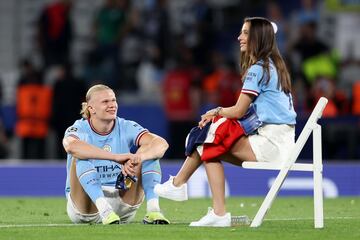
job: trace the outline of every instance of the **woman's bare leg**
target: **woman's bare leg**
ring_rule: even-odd
[[[191,154],[191,155],[187,157],[183,164],[181,168],[175,177],[173,181],[173,185],[177,187],[178,187],[187,182],[192,175],[196,170],[202,163],[200,156],[196,150]]]
[[[251,147],[248,137],[244,136],[240,138],[233,144],[233,145],[229,151],[219,157],[215,159],[219,161],[223,161],[239,166],[241,166],[243,161],[256,161],[256,157]]]
[[[223,164],[219,161],[211,161],[207,162],[204,162],[205,169],[207,174],[208,180],[212,194],[213,205],[214,213],[219,216],[222,216],[226,214],[225,199],[225,182],[224,169]]]
[[[251,147],[249,140],[247,136],[242,136],[244,137],[239,138],[233,145],[230,150],[230,154],[232,155],[241,162],[246,161],[256,161],[256,157]]]
[[[254,152],[253,152],[249,141],[247,136],[243,136],[236,141],[231,148],[229,152],[218,158],[227,162],[237,165],[241,166],[243,161],[257,161]],[[173,181],[174,186],[180,186],[188,181],[188,180],[196,170],[202,163],[200,156],[196,150],[191,155],[187,157],[181,168],[175,177]]]

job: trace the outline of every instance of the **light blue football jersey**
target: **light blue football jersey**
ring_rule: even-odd
[[[278,75],[275,67],[271,61],[270,64],[270,79],[268,84],[266,84],[266,75],[260,83],[260,81],[264,73],[261,62],[259,62],[251,66],[248,71],[244,81],[243,88],[241,92],[254,95],[255,97],[254,103],[255,109],[260,121],[261,121],[265,124],[292,124],[292,125],[296,123],[296,113],[294,110],[292,95],[284,93],[282,90],[277,88],[278,82]]]
[[[116,117],[115,124],[111,132],[105,135],[98,133],[92,127],[89,121],[85,119],[78,120],[66,130],[64,137],[72,136],[100,148],[113,153],[129,153],[131,149],[138,147],[138,143],[142,135],[149,131],[135,122]],[[92,161],[94,164],[101,182],[105,186],[114,186],[117,177],[121,170],[121,165],[113,161],[107,160],[88,159],[88,161]],[[70,191],[70,167],[73,156],[69,153],[67,156],[67,174],[65,192],[66,196]]]

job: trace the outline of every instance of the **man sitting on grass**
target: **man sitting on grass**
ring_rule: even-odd
[[[113,90],[104,85],[95,85],[88,90],[86,100],[83,104],[81,113],[83,118],[77,121],[66,130],[63,142],[64,147],[67,153],[67,176],[66,183],[67,213],[73,223],[97,223],[102,222],[103,224],[126,223],[134,219],[136,212],[144,199],[144,194],[147,201],[147,213],[143,221],[147,224],[170,224],[160,211],[158,196],[153,191],[155,185],[161,181],[161,172],[159,160],[164,154],[168,147],[167,142],[162,138],[150,132],[135,122],[116,117],[118,107]],[[135,147],[139,148],[134,155],[130,151]]]

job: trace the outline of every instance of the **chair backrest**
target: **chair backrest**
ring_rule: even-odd
[[[297,140],[293,150],[291,153],[289,158],[284,164],[289,167],[295,162],[299,155],[307,140],[312,132],[318,125],[317,121],[322,117],[323,110],[324,110],[327,104],[328,100],[327,98],[323,97],[321,97],[318,101],[315,107],[307,121],[304,127]]]
[[[317,122],[322,116],[323,111],[325,108],[328,102],[328,99],[324,97],[321,97],[318,101],[306,124],[304,128],[309,127],[312,129],[314,128],[317,123]],[[308,125],[310,126],[307,126]]]

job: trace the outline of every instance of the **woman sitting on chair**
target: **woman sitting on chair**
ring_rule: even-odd
[[[198,127],[192,129],[188,136],[186,146],[186,153],[187,157],[182,167],[175,177],[171,176],[167,182],[155,186],[155,192],[162,197],[177,201],[187,200],[187,187],[186,182],[202,163],[205,167],[213,198],[213,208],[209,208],[208,213],[198,221],[192,222],[189,226],[200,226],[227,227],[231,225],[231,214],[226,212],[225,201],[225,179],[223,166],[221,160],[241,166],[243,161],[262,161],[266,162],[279,161],[285,158],[295,143],[295,131],[296,115],[293,106],[290,77],[285,64],[279,52],[275,40],[276,24],[264,18],[254,17],[245,19],[238,39],[240,43],[241,57],[241,67],[243,75],[243,88],[235,105],[227,108],[218,107],[209,111],[202,115]]]

